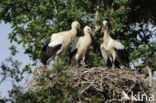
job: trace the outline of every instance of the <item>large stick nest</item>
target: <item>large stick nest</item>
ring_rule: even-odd
[[[73,88],[78,88],[80,95],[84,96],[86,100],[84,101],[86,102],[90,102],[90,98],[94,97],[99,98],[103,101],[101,102],[110,103],[121,103],[125,101],[128,103],[132,101],[123,99],[123,92],[127,93],[130,96],[133,90],[133,94],[144,93],[148,94],[150,93],[150,89],[148,83],[145,78],[145,75],[138,74],[136,71],[131,71],[119,69],[110,69],[97,67],[89,68],[79,68],[71,67],[67,69],[60,72],[50,74],[49,79],[47,77],[47,83],[48,87],[52,89],[58,87],[58,85],[62,88],[64,88],[61,82],[60,83],[60,78],[62,74],[62,73],[66,73],[68,76],[68,81]],[[44,73],[42,75],[42,73],[39,75],[35,75],[33,80],[30,81],[28,88],[28,90],[37,90],[40,88],[41,88],[38,84],[38,80],[41,78]],[[84,103],[85,102],[80,99],[82,98],[74,98],[70,96],[69,97],[70,101],[74,103],[79,103],[80,101]]]

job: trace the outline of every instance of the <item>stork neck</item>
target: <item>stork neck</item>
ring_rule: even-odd
[[[87,43],[90,44],[91,42],[91,38],[90,33],[86,32],[88,33],[85,33],[84,38],[85,38]]]
[[[84,36],[89,36],[91,35],[87,32],[84,32]]]
[[[76,27],[72,27],[72,29],[71,30],[72,34],[76,35],[77,33],[77,28]]]
[[[111,37],[110,37],[107,26],[104,32],[104,43],[106,43],[107,44]]]
[[[86,31],[84,36],[86,37],[90,37],[90,34],[87,32]]]
[[[76,28],[72,28],[70,32],[71,36],[71,41],[73,41],[77,33],[77,29]]]

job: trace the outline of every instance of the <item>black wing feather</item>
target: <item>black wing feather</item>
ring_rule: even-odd
[[[62,46],[62,44],[55,45],[54,47],[50,47],[47,45],[51,42],[50,41],[49,39],[46,44],[42,49],[42,55],[41,62],[45,65],[46,65],[46,61],[58,51]]]
[[[48,45],[51,41],[51,39],[48,39],[45,45],[43,46],[42,51],[46,51],[46,49]]]
[[[127,63],[129,63],[130,62],[129,57],[129,56],[128,52],[124,49],[116,49],[117,53],[121,60]]]

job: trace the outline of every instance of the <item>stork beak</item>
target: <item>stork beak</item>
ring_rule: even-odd
[[[104,28],[102,26],[100,33],[101,34],[105,33],[104,32]]]
[[[103,34],[105,29],[106,29],[106,25],[102,25],[102,27],[100,33],[101,34]]]
[[[91,32],[90,35],[93,41],[95,37],[94,36],[96,35]]]
[[[106,29],[106,25],[103,26],[104,30]]]
[[[81,32],[78,32],[77,36],[82,36],[83,34],[83,32],[81,28],[80,29],[80,26],[76,28]]]
[[[83,32],[81,28],[80,27],[79,25],[78,30],[81,32]]]
[[[93,36],[95,35],[91,32],[90,35]]]

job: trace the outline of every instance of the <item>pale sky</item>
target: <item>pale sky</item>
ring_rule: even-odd
[[[27,64],[32,62],[29,60],[29,59],[28,55],[26,55],[23,53],[24,51],[21,45],[17,45],[16,43],[11,43],[10,42],[8,38],[8,35],[11,31],[11,26],[10,24],[6,24],[3,22],[1,22],[0,25],[0,63],[10,56],[10,52],[9,47],[13,44],[17,47],[17,49],[19,52],[14,58],[22,62],[22,66],[26,65]],[[8,96],[8,95],[7,91],[11,89],[11,82],[9,80],[5,80],[5,82],[3,82],[0,86],[0,96],[4,97]],[[0,81],[2,77],[1,76],[0,74]]]

